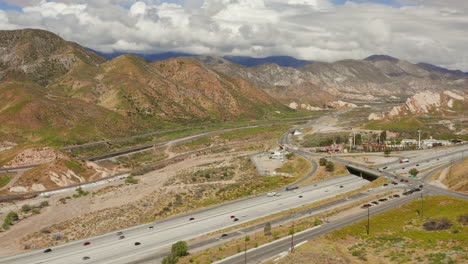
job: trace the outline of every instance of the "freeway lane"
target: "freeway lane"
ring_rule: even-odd
[[[334,196],[338,193],[344,193],[359,188],[369,182],[353,175],[348,175],[328,180],[314,185],[304,186],[294,191],[280,191],[281,196],[268,197],[263,195],[230,203],[168,220],[134,227],[122,231],[125,238],[120,240],[116,233],[117,231],[92,238],[68,243],[56,247],[52,247],[53,251],[49,253],[44,253],[40,250],[33,251],[18,255],[0,258],[0,263],[4,264],[61,263],[125,263],[143,258],[147,255],[153,254],[159,249],[166,247],[179,240],[185,240],[251,220]],[[235,215],[240,220],[235,222],[229,217]],[[91,242],[90,246],[82,246],[85,241]],[[134,245],[135,241],[142,243],[138,248]],[[85,256],[90,256],[89,260],[81,260]],[[195,221],[189,221],[188,217],[194,217]],[[150,225],[154,226],[153,230],[148,229]]]
[[[309,229],[305,231],[298,233],[294,236],[295,244],[312,239],[343,227],[354,223],[366,218],[367,216],[367,210],[362,210],[362,211],[344,219],[326,224],[316,228]],[[289,251],[291,247],[291,240],[289,236],[288,238],[278,240],[260,247],[251,249],[247,253],[247,263],[258,263],[266,260],[278,255],[281,252]],[[407,197],[396,199],[372,208],[370,210],[371,216],[399,206],[406,203],[419,198],[419,196],[414,194]],[[240,253],[217,262],[215,264],[244,264],[244,253]],[[372,231],[372,218],[371,220],[371,233]]]

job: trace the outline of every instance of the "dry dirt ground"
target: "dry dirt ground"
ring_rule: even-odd
[[[227,162],[238,157],[247,157],[255,153],[255,150],[237,150],[190,158],[186,160],[146,174],[136,178],[141,181],[137,184],[127,184],[122,180],[116,181],[107,185],[86,189],[89,195],[76,198],[70,197],[78,192],[71,192],[53,196],[49,198],[40,197],[30,200],[12,203],[0,204],[0,216],[2,220],[9,211],[19,211],[24,204],[35,205],[43,201],[48,201],[50,206],[43,208],[40,214],[28,217],[11,226],[10,230],[0,233],[0,255],[10,254],[21,251],[27,246],[33,248],[106,232],[136,224],[153,220],[159,217],[164,217],[171,212],[163,212],[156,216],[154,214],[156,208],[161,208],[169,202],[167,197],[174,197],[176,193],[183,193],[196,184],[179,183],[170,187],[164,187],[164,183],[174,176],[198,166],[204,167],[208,164]],[[64,238],[59,241],[52,240],[53,234],[59,234]],[[225,184],[236,180],[235,176],[228,181],[220,182]],[[144,212],[140,214],[130,215],[126,212]],[[81,225],[73,224],[80,221]]]

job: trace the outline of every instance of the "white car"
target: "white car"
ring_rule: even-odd
[[[268,198],[269,197],[272,197],[276,195],[276,192],[271,192],[267,193]]]

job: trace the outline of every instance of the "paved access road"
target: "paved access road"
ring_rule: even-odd
[[[367,217],[367,210],[363,210],[342,220],[328,223],[316,228],[309,229],[305,231],[295,234],[294,238],[295,244],[303,242],[328,233],[332,231],[354,223]],[[282,252],[286,252],[291,249],[291,238],[289,237],[276,241],[247,251],[247,263],[259,263],[278,255]],[[392,200],[386,203],[381,203],[379,206],[373,207],[369,210],[371,215],[377,214],[399,206],[403,204],[419,198],[416,194],[411,196],[405,197]],[[214,264],[241,264],[245,263],[245,253],[240,253],[217,262]],[[372,231],[372,220],[371,222],[371,233]]]
[[[136,261],[154,253],[159,249],[166,247],[177,241],[193,238],[218,230],[282,211],[331,197],[337,194],[347,192],[361,187],[369,182],[353,175],[346,175],[315,184],[304,186],[292,191],[279,191],[280,196],[269,197],[265,195],[239,200],[193,213],[154,223],[134,227],[121,231],[126,238],[119,239],[118,231],[87,239],[71,242],[55,247],[51,247],[52,251],[44,254],[42,249],[0,259],[1,264],[22,264],[45,263],[49,264],[96,263],[110,263],[115,264]],[[82,245],[86,242],[90,242],[90,245]],[[83,257],[91,258],[83,261]],[[233,216],[239,220],[235,222]],[[140,245],[134,246],[137,241]],[[195,220],[189,220],[192,216]]]

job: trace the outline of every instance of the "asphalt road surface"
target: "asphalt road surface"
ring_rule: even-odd
[[[312,239],[356,222],[363,219],[367,218],[367,210],[363,209],[362,211],[339,221],[327,223],[317,228],[314,228],[295,234],[294,238],[295,244]],[[286,252],[291,249],[291,237],[285,238],[257,248],[250,249],[247,253],[247,263],[259,263],[276,256],[282,252]],[[419,198],[419,196],[415,194],[406,197],[394,199],[386,203],[382,203],[378,206],[370,208],[370,214],[373,215],[383,212],[401,205],[408,202]],[[240,253],[217,262],[214,264],[241,264],[245,263],[245,253]],[[371,219],[370,231],[372,232],[372,221]]]
[[[158,250],[168,246],[177,241],[191,239],[212,232],[278,212],[324,199],[359,188],[369,182],[353,175],[346,175],[315,184],[304,186],[292,191],[279,191],[280,196],[269,197],[265,195],[235,201],[187,215],[181,216],[151,224],[137,226],[121,231],[126,238],[119,239],[118,231],[82,240],[71,242],[51,248],[52,252],[44,253],[44,249],[31,251],[26,253],[3,258],[0,258],[0,264],[22,264],[45,263],[49,264],[98,263],[110,263],[115,264],[136,261],[148,255],[153,254]],[[90,257],[85,261],[83,257]],[[234,217],[239,220],[234,222]],[[83,244],[90,241],[89,245]],[[192,216],[195,220],[189,220]],[[142,243],[136,246],[136,242]]]

